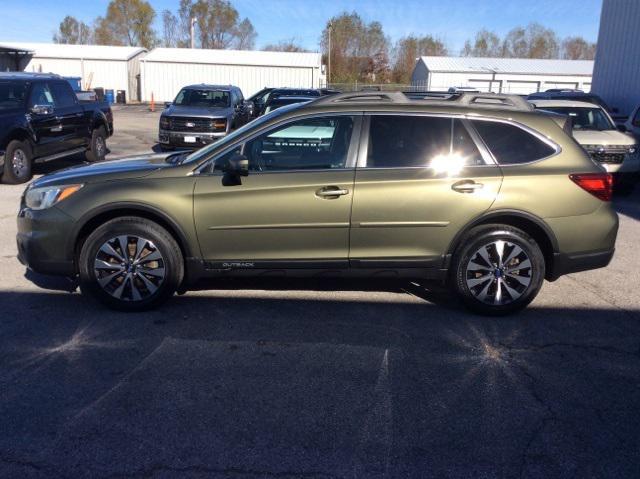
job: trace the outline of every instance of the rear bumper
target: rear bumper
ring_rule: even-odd
[[[613,257],[615,249],[610,250],[589,252],[574,254],[554,253],[553,271],[547,278],[552,281],[564,275],[574,273],[595,269],[606,267],[610,262]]]

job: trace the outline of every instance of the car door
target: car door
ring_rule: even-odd
[[[67,81],[50,81],[50,86],[52,91],[55,105],[55,115],[62,128],[61,135],[61,140],[64,144],[64,150],[68,150],[89,144],[89,136],[88,119],[85,119],[84,110]]]
[[[44,81],[36,81],[32,86],[29,97],[29,110],[30,124],[33,131],[34,143],[34,157],[42,157],[57,153],[62,150],[63,146],[61,141],[62,131],[62,126],[56,115],[54,98],[49,83]]]
[[[203,258],[214,268],[245,268],[348,267],[349,227],[357,146],[361,122],[361,115],[333,115],[319,117],[291,119],[236,144],[213,159],[198,174],[194,194],[194,218]],[[220,169],[227,159],[239,153],[248,159],[250,173],[236,186],[223,186],[224,177]]]
[[[355,267],[441,267],[443,257],[455,236],[466,224],[489,208],[497,196],[502,180],[501,171],[481,143],[471,125],[465,119],[440,116],[379,114],[365,115],[354,193],[350,247],[351,265]]]

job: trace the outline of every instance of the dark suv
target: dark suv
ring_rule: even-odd
[[[315,277],[330,284],[332,277],[431,279],[446,281],[470,309],[487,314],[505,314],[522,308],[535,298],[545,279],[552,280],[569,273],[606,266],[612,257],[619,222],[611,204],[611,178],[564,130],[567,117],[534,112],[531,105],[518,96],[462,93],[441,97],[408,95],[398,92],[328,95],[308,103],[281,107],[198,152],[136,158],[69,170],[38,179],[25,191],[18,219],[18,250],[21,261],[36,271],[78,277],[81,288],[114,308],[137,311],[157,305],[178,291],[187,291],[198,279],[245,277]]]
[[[32,178],[32,164],[44,162],[79,153],[86,153],[86,159],[93,162],[103,160],[107,152],[106,140],[113,132],[113,119],[111,109],[106,102],[80,101],[67,81],[58,75],[29,73],[0,73],[0,174],[4,183],[23,183]]]
[[[172,103],[167,103],[166,108],[162,113],[159,124],[159,142],[162,148],[171,150],[175,147],[192,148],[199,148],[213,142],[226,135],[232,130],[245,124],[250,120],[251,111],[245,102],[242,92],[239,87],[228,85],[224,86],[200,84],[182,88]]]

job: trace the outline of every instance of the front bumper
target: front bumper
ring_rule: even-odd
[[[17,218],[18,232],[16,237],[18,253],[18,260],[24,265],[37,273],[70,276],[75,276],[75,267],[73,259],[73,252],[68,249],[68,237],[74,222],[72,218],[54,206],[45,210],[37,211],[26,208],[21,209]]]
[[[219,132],[197,132],[181,131],[159,130],[159,143],[166,146],[192,148],[199,148],[210,144],[227,135],[227,131]],[[185,139],[190,137],[195,139],[193,142],[185,141]]]
[[[0,149],[0,168],[2,168],[4,167],[5,159],[5,151],[1,151]]]

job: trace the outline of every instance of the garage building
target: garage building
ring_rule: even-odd
[[[321,65],[321,54],[315,53],[221,50],[166,48],[156,48],[147,54],[142,61],[142,99],[148,102],[153,97],[156,102],[172,101],[183,86],[191,84],[231,84],[240,87],[246,98],[266,86],[279,87],[318,88],[323,80]]]
[[[617,109],[620,116],[628,116],[640,103],[640,43],[638,39],[638,28],[640,24],[640,2],[636,0],[604,0],[602,8],[594,71],[593,92],[601,96],[611,108]]]
[[[527,94],[554,88],[590,90],[594,61],[575,60],[531,59],[422,56],[417,61],[412,76],[412,85],[434,91],[446,90],[450,87],[474,87],[481,91],[503,93]]]
[[[0,65],[3,71],[17,71],[53,73],[68,77],[81,77],[82,89],[92,89],[98,87],[114,91],[125,90],[127,100],[138,100],[140,59],[146,53],[145,49],[137,47],[80,45],[36,43],[0,42]]]

